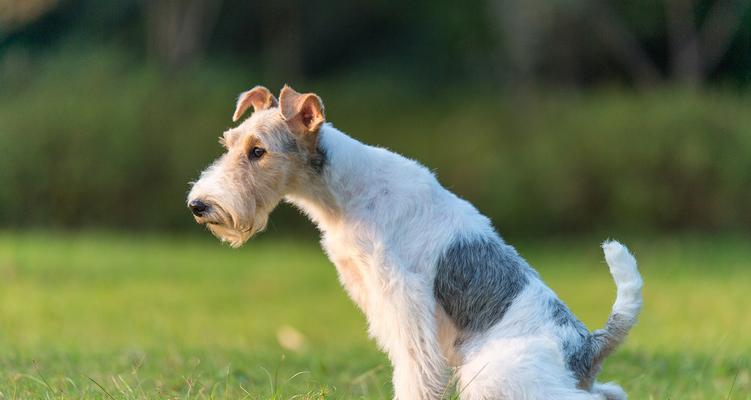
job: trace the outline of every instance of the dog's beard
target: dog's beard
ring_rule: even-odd
[[[208,229],[212,234],[223,242],[228,243],[231,247],[236,248],[240,247],[256,234],[265,229],[268,219],[268,215],[257,216],[256,218],[248,220],[238,217],[219,208],[218,213],[219,219],[215,222],[207,222],[206,225]]]
[[[214,223],[208,223],[207,226],[208,230],[215,236],[223,242],[228,243],[232,248],[237,248],[243,245],[253,234],[252,228],[245,230],[239,230],[226,225]]]

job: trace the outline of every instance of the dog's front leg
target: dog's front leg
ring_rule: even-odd
[[[394,398],[397,400],[407,400],[411,399],[422,400],[438,400],[443,398],[448,392],[448,377],[447,370],[444,363],[437,365],[429,365],[432,361],[425,359],[418,359],[426,355],[418,355],[407,349],[394,351],[389,353],[393,364],[394,372],[392,381],[394,388]]]
[[[435,300],[430,285],[418,274],[406,273],[385,286],[382,296],[383,301],[376,314],[370,318],[372,332],[387,352],[394,368],[393,383],[396,400],[430,400],[441,399],[447,391],[449,376],[447,362],[441,352],[437,336],[437,322],[435,312]]]

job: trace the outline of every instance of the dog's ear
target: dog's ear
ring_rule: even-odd
[[[278,106],[278,101],[268,89],[262,86],[257,86],[250,90],[242,93],[241,93],[238,98],[235,111],[233,115],[233,122],[237,122],[251,105],[254,109],[254,111],[262,110]]]
[[[290,128],[294,133],[301,134],[317,133],[321,125],[325,122],[324,107],[320,97],[313,93],[300,94],[286,84],[280,94],[280,110],[284,119],[286,120]]]

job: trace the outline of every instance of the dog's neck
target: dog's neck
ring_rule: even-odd
[[[362,179],[369,174],[363,172],[373,168],[370,152],[374,149],[352,138],[328,124],[324,124],[319,131],[318,144],[320,150],[325,156],[322,167],[317,170],[310,170],[298,183],[293,191],[286,196],[286,200],[300,209],[324,232],[336,226],[356,209],[363,201],[362,196],[367,190],[367,185],[372,184]]]

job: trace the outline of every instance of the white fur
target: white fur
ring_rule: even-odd
[[[459,387],[461,399],[469,400],[512,399],[518,400],[547,399],[565,400],[604,399],[599,395],[576,389],[576,382],[567,370],[561,357],[556,340],[543,335],[530,335],[532,336],[485,338],[483,345],[478,347],[467,356],[468,361],[459,369]]]
[[[446,393],[449,366],[457,367],[462,399],[604,399],[602,395],[577,389],[575,380],[565,366],[559,346],[551,335],[555,327],[539,312],[542,299],[555,298],[555,294],[536,278],[528,285],[497,326],[463,346],[464,354],[454,354],[445,343],[453,343],[457,332],[436,302],[433,293],[436,260],[458,231],[493,232],[490,221],[469,204],[442,187],[428,170],[417,163],[385,150],[365,145],[347,136],[329,125],[324,125],[319,138],[328,158],[323,182],[336,205],[319,204],[317,194],[322,188],[303,188],[287,195],[287,199],[308,214],[323,232],[322,244],[330,259],[336,264],[342,284],[367,316],[371,334],[389,355],[394,366],[394,386],[396,397],[402,400],[437,399]]]
[[[641,292],[643,284],[642,279],[638,271],[636,260],[626,247],[619,243],[614,241],[605,241],[602,246],[608,266],[617,286],[617,297],[612,309],[612,314],[621,314],[629,318],[634,319],[638,316],[642,306],[642,296]]]

